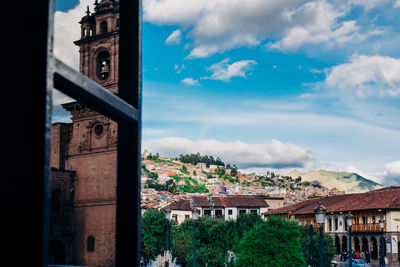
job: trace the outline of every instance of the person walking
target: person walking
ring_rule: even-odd
[[[360,253],[357,249],[356,258],[359,259],[360,257]]]
[[[366,251],[365,254],[366,262],[369,263],[370,263],[370,255],[368,251]]]

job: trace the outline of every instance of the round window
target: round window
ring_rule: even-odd
[[[96,135],[97,136],[101,136],[103,134],[103,130],[104,130],[102,125],[101,124],[97,124],[94,128],[94,132]]]

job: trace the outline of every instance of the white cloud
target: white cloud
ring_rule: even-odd
[[[274,43],[267,46],[281,50],[288,50],[293,51],[306,44],[327,44],[328,46],[341,45],[347,43],[360,42],[372,35],[378,35],[384,31],[373,29],[361,34],[361,27],[357,25],[356,20],[341,20],[347,14],[346,9],[338,7],[326,1],[313,1],[305,4],[291,12],[287,18],[289,25],[282,39]]]
[[[178,64],[174,64],[174,67],[175,73],[179,74],[186,68],[184,64],[182,64],[179,66]]]
[[[373,56],[359,55],[356,54],[352,55],[347,63],[341,64],[333,67],[327,71],[325,83],[328,87],[332,88],[350,90],[356,91],[358,96],[367,97],[366,93],[383,96],[384,95],[388,95],[394,97],[399,95],[400,91],[400,58],[395,58],[377,55]]]
[[[350,3],[361,6],[367,11],[368,11],[374,8],[384,4],[392,0],[352,0],[348,2]]]
[[[181,81],[184,84],[192,86],[196,86],[199,85],[198,80],[196,80],[192,78],[186,78]]]
[[[212,72],[212,75],[209,77],[203,77],[203,79],[208,78],[214,80],[220,80],[224,82],[229,82],[231,78],[235,77],[239,77],[246,78],[246,72],[250,70],[251,66],[255,65],[258,63],[256,61],[252,60],[243,60],[234,62],[231,64],[229,64],[230,59],[226,58],[220,62],[214,64],[207,68],[207,70]]]
[[[181,41],[182,33],[180,29],[173,31],[166,40],[165,43],[165,44],[172,45],[179,45]]]
[[[400,7],[400,0],[396,0],[393,7],[396,8]]]
[[[186,58],[202,58],[240,47],[253,47],[259,45],[265,40],[275,40],[275,43],[268,43],[268,47],[284,50],[296,50],[306,44],[325,44],[329,46],[362,41],[372,35],[382,34],[382,30],[377,30],[371,25],[364,29],[353,20],[345,19],[351,9],[351,3],[339,5],[323,0],[309,1],[287,0],[249,0],[245,1],[239,0],[143,0],[144,20],[159,25],[178,25],[182,31],[187,31],[186,37],[192,40],[190,53]],[[371,1],[367,4],[358,0],[354,0],[354,5],[362,5],[366,9],[379,5]],[[378,0],[382,2],[387,0]]]
[[[80,24],[78,23],[85,14],[86,7],[89,6],[93,12],[93,0],[80,0],[79,4],[72,9],[66,12],[56,11],[54,17],[54,55],[68,65],[78,70],[79,68],[79,47],[72,43],[80,38]]]
[[[383,168],[382,174],[383,178],[382,183],[385,185],[400,185],[400,160],[392,162],[386,164]]]
[[[158,152],[162,155],[171,157],[175,157],[181,154],[197,153],[211,155],[215,157],[219,157],[226,163],[235,164],[241,167],[273,167],[277,168],[290,167],[303,167],[308,161],[312,160],[311,152],[299,146],[288,143],[283,143],[274,139],[269,142],[254,144],[247,143],[239,141],[229,142],[224,142],[216,140],[190,140],[186,138],[176,137],[166,137],[164,138],[144,141],[142,147],[154,153]]]

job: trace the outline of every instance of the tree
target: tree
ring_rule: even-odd
[[[323,249],[324,255],[324,265],[328,267],[336,251],[332,238],[328,235],[324,233],[324,251]],[[309,226],[303,226],[299,226],[300,233],[300,237],[302,245],[304,258],[308,260],[309,256],[310,238]],[[312,259],[311,266],[319,266],[320,259],[319,250],[319,232],[315,230],[313,234],[312,249]]]
[[[182,224],[178,225],[173,225],[171,228],[171,247],[172,257],[177,260],[175,262],[183,267],[189,266],[193,256],[193,222],[190,218],[190,220],[185,220]]]
[[[251,266],[255,267],[268,266],[284,267],[295,266],[306,266],[301,247],[299,229],[295,223],[276,217],[271,217],[266,221],[256,225],[254,228],[245,233],[238,246],[236,257],[235,266]]]
[[[250,230],[256,226],[258,224],[262,223],[263,221],[263,219],[258,214],[254,213],[249,213],[251,214],[242,214],[237,217],[236,224],[236,231],[238,235],[239,240],[240,239],[243,237],[244,233]]]
[[[228,255],[228,250],[232,249],[234,242],[237,242],[238,238],[235,238],[236,232],[236,223],[233,221],[226,221],[206,216],[200,217],[196,223],[196,240],[197,250],[196,255],[197,261],[197,266],[201,267],[202,266],[215,267],[224,266]],[[178,226],[174,227],[172,235],[172,255],[176,258],[176,262],[182,266],[191,266],[193,262],[193,220],[189,219]]]
[[[142,257],[147,264],[151,260],[153,260],[160,254],[165,250],[166,242],[166,222],[165,215],[164,211],[159,211],[156,209],[148,209],[143,215],[141,221],[141,235]]]
[[[234,166],[231,168],[231,174],[232,176],[236,176],[238,173],[238,167],[237,169],[236,165],[232,165]]]

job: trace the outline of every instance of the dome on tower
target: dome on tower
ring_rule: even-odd
[[[82,17],[81,21],[78,23],[82,24],[87,22],[92,23],[96,22],[95,21],[94,17],[90,15],[90,13],[89,6],[87,6],[86,16]]]

